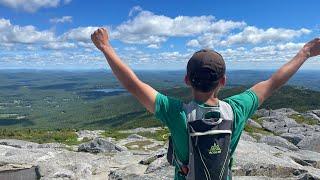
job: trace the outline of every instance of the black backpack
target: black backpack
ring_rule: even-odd
[[[184,108],[187,118],[187,126],[189,142],[189,160],[188,164],[184,164],[176,158],[171,135],[169,138],[169,144],[167,156],[168,162],[172,165],[178,165],[180,174],[184,175],[187,180],[225,180],[229,175],[231,179],[231,171],[229,167],[231,152],[230,146],[233,123],[233,111],[229,104],[219,100],[219,106],[209,107],[203,107],[192,101],[188,104],[184,104]]]

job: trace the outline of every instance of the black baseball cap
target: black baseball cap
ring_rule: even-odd
[[[187,75],[189,79],[191,82],[192,87],[202,92],[208,92],[214,89],[218,84],[218,80],[222,77],[224,76],[226,69],[225,62],[223,58],[220,54],[213,50],[209,49],[205,49],[195,52],[188,62],[187,67]]]

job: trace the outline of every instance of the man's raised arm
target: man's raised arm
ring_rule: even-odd
[[[107,61],[116,77],[127,90],[138,99],[139,102],[148,110],[153,113],[154,113],[155,100],[157,91],[148,85],[141,81],[129,67],[124,63],[122,61],[117,55],[113,49],[109,42],[109,38],[108,33],[105,28],[100,28],[94,32],[91,36],[91,38],[96,47],[103,52],[107,60]]]
[[[320,39],[318,38],[317,38],[313,40],[304,45],[304,46],[293,59],[284,65],[267,80],[259,83],[255,85],[251,88],[257,95],[259,99],[259,105],[261,105],[268,97],[272,95],[272,93],[286,83],[296,72],[309,57],[320,55]]]

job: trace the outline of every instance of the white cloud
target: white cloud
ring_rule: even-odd
[[[230,35],[225,41],[222,41],[222,44],[225,45],[242,44],[246,44],[251,43],[249,44],[266,43],[283,41],[287,41],[297,37],[299,37],[306,34],[309,34],[311,31],[307,29],[303,28],[299,30],[288,29],[280,28],[269,28],[265,30],[264,29],[260,29],[256,27],[252,26],[247,26],[243,31],[239,33],[234,35]]]
[[[200,47],[205,48],[217,48],[215,47],[220,46],[220,42],[221,38],[222,35],[211,33],[206,33],[202,34],[202,35],[198,37],[197,41],[198,41]]]
[[[63,42],[51,42],[43,46],[46,49],[58,50],[65,49],[69,49],[74,48],[77,46],[73,43]]]
[[[127,51],[136,51],[138,49],[136,47],[132,46],[128,47],[124,47],[124,50]]]
[[[136,34],[140,35],[144,33],[148,35],[161,36],[182,36],[193,35],[202,31],[209,28],[210,22],[214,18],[211,16],[204,16],[196,17],[180,16],[173,18],[161,15],[156,15],[151,12],[147,11],[142,11],[136,15],[133,19],[126,22],[117,27],[116,29],[119,33],[123,34],[127,34],[131,35]]]
[[[5,51],[1,51],[3,52],[10,51],[14,48],[14,44],[12,43],[0,43],[0,49]]]
[[[71,23],[73,19],[72,16],[64,16],[60,18],[53,18],[49,20],[51,23],[68,23],[66,22]]]
[[[91,35],[98,27],[94,27],[90,26],[88,27],[80,27],[73,29],[70,30],[62,35],[62,39],[69,40],[77,41],[86,42],[90,41]]]
[[[24,26],[12,25],[10,21],[2,18],[1,20],[0,18],[0,43],[25,43],[46,42],[55,41],[55,36],[53,32],[47,30],[45,31],[38,31],[35,27],[30,25],[26,26]]]
[[[218,20],[220,21],[213,22],[210,27],[208,32],[217,34],[222,35],[226,33],[228,33],[232,30],[237,29],[241,29],[248,25],[244,22],[243,21],[239,22],[231,21],[222,20]]]
[[[296,43],[288,42],[290,43],[282,44],[278,44],[277,47],[279,50],[298,50],[303,47],[305,43]]]
[[[132,9],[129,14],[132,16],[134,12],[139,12],[129,20],[121,24],[112,30],[112,37],[126,43],[137,44],[157,44],[159,47],[159,44],[165,42],[170,37],[187,37],[199,35],[203,33],[218,34],[228,33],[231,30],[244,27],[246,24],[243,22],[226,21],[224,20],[215,21],[215,18],[212,16],[179,16],[172,18],[167,16],[161,15],[157,15],[149,11],[142,10],[141,7],[137,6]]]
[[[265,46],[261,47],[256,47],[252,48],[252,51],[257,53],[262,52],[268,52],[275,51],[276,50],[276,46]]]
[[[260,52],[266,52],[270,51],[268,52],[277,51],[294,51],[296,52],[303,47],[304,43],[299,43],[287,42],[289,43],[281,44],[271,45],[267,46],[257,47],[252,48],[252,51],[255,52],[259,53]]]
[[[159,54],[157,60],[160,61],[178,61],[183,62],[187,61],[191,56],[193,54],[189,52],[187,53],[183,53],[176,51],[172,51],[174,52],[163,52]]]
[[[188,41],[186,45],[186,46],[191,47],[199,47],[200,45],[198,41],[199,40],[193,39],[189,41]]]
[[[140,6],[132,9],[128,20],[113,28],[109,28],[111,39],[119,40],[128,45],[127,48],[121,45],[115,48],[121,49],[119,53],[123,60],[129,64],[140,68],[151,67],[184,67],[196,48],[213,48],[221,53],[227,62],[265,62],[278,62],[289,60],[303,45],[303,43],[294,43],[302,36],[310,33],[311,31],[307,29],[298,29],[270,28],[262,29],[253,26],[249,26],[244,22],[222,20],[218,20],[211,16],[184,16],[170,17],[162,15],[157,15],[151,12],[142,10]],[[33,26],[21,26],[12,24],[9,20],[0,18],[0,48],[2,52],[0,57],[0,61],[11,61],[18,65],[26,63],[33,67],[50,65],[57,66],[63,64],[74,66],[84,65],[86,67],[96,67],[105,66],[102,60],[103,56],[100,55],[91,41],[90,36],[98,27],[91,26],[85,27],[80,27],[68,30],[61,35],[55,35],[54,31],[46,30],[40,30]],[[161,50],[148,51],[144,52],[138,48],[145,47],[158,49],[168,40],[167,46],[171,48],[172,52],[164,52]],[[180,47],[179,41],[168,41],[170,38],[180,38],[184,40],[189,39],[186,43],[186,46],[191,48],[184,51],[177,51]],[[72,18],[64,18],[66,17],[52,19],[51,22],[58,23],[72,21]],[[92,65],[92,62],[99,62],[99,66]],[[252,47],[253,44],[258,44],[258,47]],[[42,49],[54,50],[48,51]],[[28,62],[22,62],[26,60],[27,58]]]
[[[146,47],[154,49],[159,49],[161,47],[157,44],[151,44]]]
[[[222,33],[224,29],[232,28],[231,23],[224,23],[225,27],[219,32],[219,25],[217,25],[217,30],[211,33],[207,32],[201,34],[197,39],[193,39],[187,42],[185,46],[192,47],[215,48],[220,47],[236,45],[243,45],[260,44],[258,43],[264,44],[268,44],[281,43],[286,42],[295,38],[311,33],[311,30],[303,28],[296,30],[292,29],[276,28],[260,29],[256,27],[252,26],[248,26],[244,23],[237,23],[239,24],[232,27],[237,27],[240,29],[244,27],[242,31],[238,33],[234,34],[233,31],[229,30],[229,33]]]
[[[96,48],[92,42],[81,42],[81,41],[77,43],[80,47],[83,47],[89,49],[96,49]]]
[[[34,46],[30,45],[26,46],[26,49],[32,51],[38,50],[38,48]]]
[[[134,13],[139,12],[143,10],[140,6],[134,6],[129,12],[129,16],[133,16]]]
[[[229,48],[218,51],[218,52],[222,54],[225,60],[230,63],[241,62],[247,62],[249,67],[251,62],[257,62],[266,63],[270,65],[278,63],[282,63],[288,61],[297,53],[298,53],[299,49],[303,47],[304,43],[294,43],[291,42],[287,43],[282,43],[273,45],[261,46],[255,47],[250,49],[241,47],[239,48]]]
[[[24,11],[27,12],[35,12],[40,9],[43,8],[49,8],[56,7],[60,5],[60,3],[67,4],[71,2],[71,0],[63,0],[65,1],[59,0],[0,0],[0,4],[5,6],[11,8]]]

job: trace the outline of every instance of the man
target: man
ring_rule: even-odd
[[[154,89],[140,80],[128,66],[122,62],[113,49],[109,42],[109,37],[107,32],[104,28],[100,28],[91,35],[91,38],[96,47],[103,52],[114,74],[122,84],[146,109],[152,113],[166,125],[169,129],[172,137],[176,158],[183,163],[187,164],[189,159],[188,138],[188,133],[186,123],[187,119],[185,110],[181,101],[164,95],[158,92]],[[233,113],[233,128],[230,145],[231,155],[235,150],[247,120],[270,95],[288,81],[292,75],[296,72],[307,59],[320,54],[320,39],[316,38],[305,45],[297,54],[294,58],[283,66],[268,79],[257,84],[248,90],[240,94],[227,98],[223,102],[231,106]],[[189,61],[187,67],[187,73],[184,79],[186,84],[191,87],[193,99],[198,105],[211,107],[219,105],[219,100],[217,96],[219,91],[226,83],[225,64],[222,56],[216,52],[209,50],[202,50],[194,54]],[[185,174],[181,173],[180,167],[176,166],[175,179],[185,179]],[[230,161],[226,163],[230,164]]]

